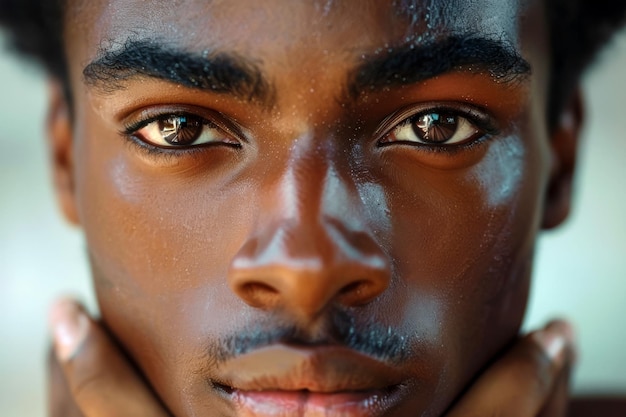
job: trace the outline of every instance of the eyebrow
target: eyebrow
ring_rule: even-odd
[[[350,97],[355,98],[368,91],[413,84],[456,70],[463,70],[473,73],[487,73],[498,82],[508,84],[525,80],[531,73],[531,66],[510,44],[502,40],[475,36],[451,36],[442,40],[438,40],[417,46],[412,44],[404,45],[399,48],[391,48],[384,54],[364,58],[364,62],[353,72],[348,83],[348,90]]]
[[[254,61],[231,52],[195,53],[170,47],[155,40],[138,40],[128,39],[121,47],[101,50],[100,55],[83,69],[85,84],[106,93],[112,93],[125,88],[125,82],[134,78],[144,76],[163,80],[195,89],[229,95],[249,101],[256,101],[270,107],[274,99],[273,87],[268,78]],[[346,85],[349,98],[354,99],[367,92],[413,84],[455,70],[466,70],[472,73],[488,73],[499,82],[508,83],[525,78],[531,73],[531,67],[512,46],[504,41],[477,36],[452,36],[423,44],[407,44],[367,56],[348,76]]]
[[[268,82],[257,64],[234,53],[211,53],[207,50],[201,53],[193,53],[170,47],[156,40],[139,40],[129,39],[119,47],[111,49],[102,49],[99,56],[84,68],[83,75],[86,84],[99,90],[104,93],[111,93],[124,89],[126,81],[143,76],[160,79],[187,87],[216,93],[229,94],[248,101],[257,100],[264,102],[270,101],[272,93]]]

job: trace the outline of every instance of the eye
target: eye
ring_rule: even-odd
[[[126,130],[128,134],[148,144],[164,148],[187,147],[213,143],[222,143],[234,145],[238,145],[241,143],[224,129],[220,128],[217,124],[197,116],[189,115],[178,115],[173,114],[169,115],[156,116],[147,121],[140,122],[139,126],[130,127]]]
[[[397,125],[379,141],[383,144],[398,142],[409,142],[430,145],[448,145],[468,142],[485,134],[485,131],[479,128],[467,118],[451,111],[427,111],[415,115],[405,119]]]

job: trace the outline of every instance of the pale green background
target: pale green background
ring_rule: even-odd
[[[84,255],[84,244],[79,232],[65,225],[59,215],[51,190],[42,124],[45,106],[45,86],[41,74],[4,53],[0,53],[0,356],[0,415],[7,417],[45,416],[45,388],[44,365],[47,342],[46,309],[55,296],[66,293],[76,294],[93,307]],[[566,226],[543,237],[540,242],[532,301],[526,327],[539,325],[556,314],[571,318],[577,326],[580,336],[580,363],[574,385],[577,392],[610,390],[626,393],[626,50],[626,31],[604,54],[586,82],[589,121],[581,154],[576,209]]]

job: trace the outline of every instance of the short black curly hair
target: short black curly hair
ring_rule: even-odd
[[[545,0],[547,17],[549,22],[550,40],[552,55],[551,84],[548,121],[554,122],[565,102],[569,99],[583,72],[594,59],[599,50],[626,21],[626,1],[606,0]],[[0,26],[6,27],[10,42],[14,49],[38,61],[53,76],[67,84],[67,70],[62,37],[64,0],[0,0]]]
[[[62,37],[63,29],[63,12],[64,0],[0,0],[0,23],[6,30],[11,48],[22,54],[39,62],[53,76],[67,81],[66,64]]]

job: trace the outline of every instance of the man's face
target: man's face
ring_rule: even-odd
[[[442,413],[483,365],[516,335],[525,308],[534,241],[541,221],[550,167],[550,153],[545,116],[547,69],[542,4],[525,1],[347,1],[159,1],[119,0],[84,3],[70,0],[65,33],[74,103],[73,172],[78,217],[86,235],[101,315],[175,415],[244,416],[434,416]]]

